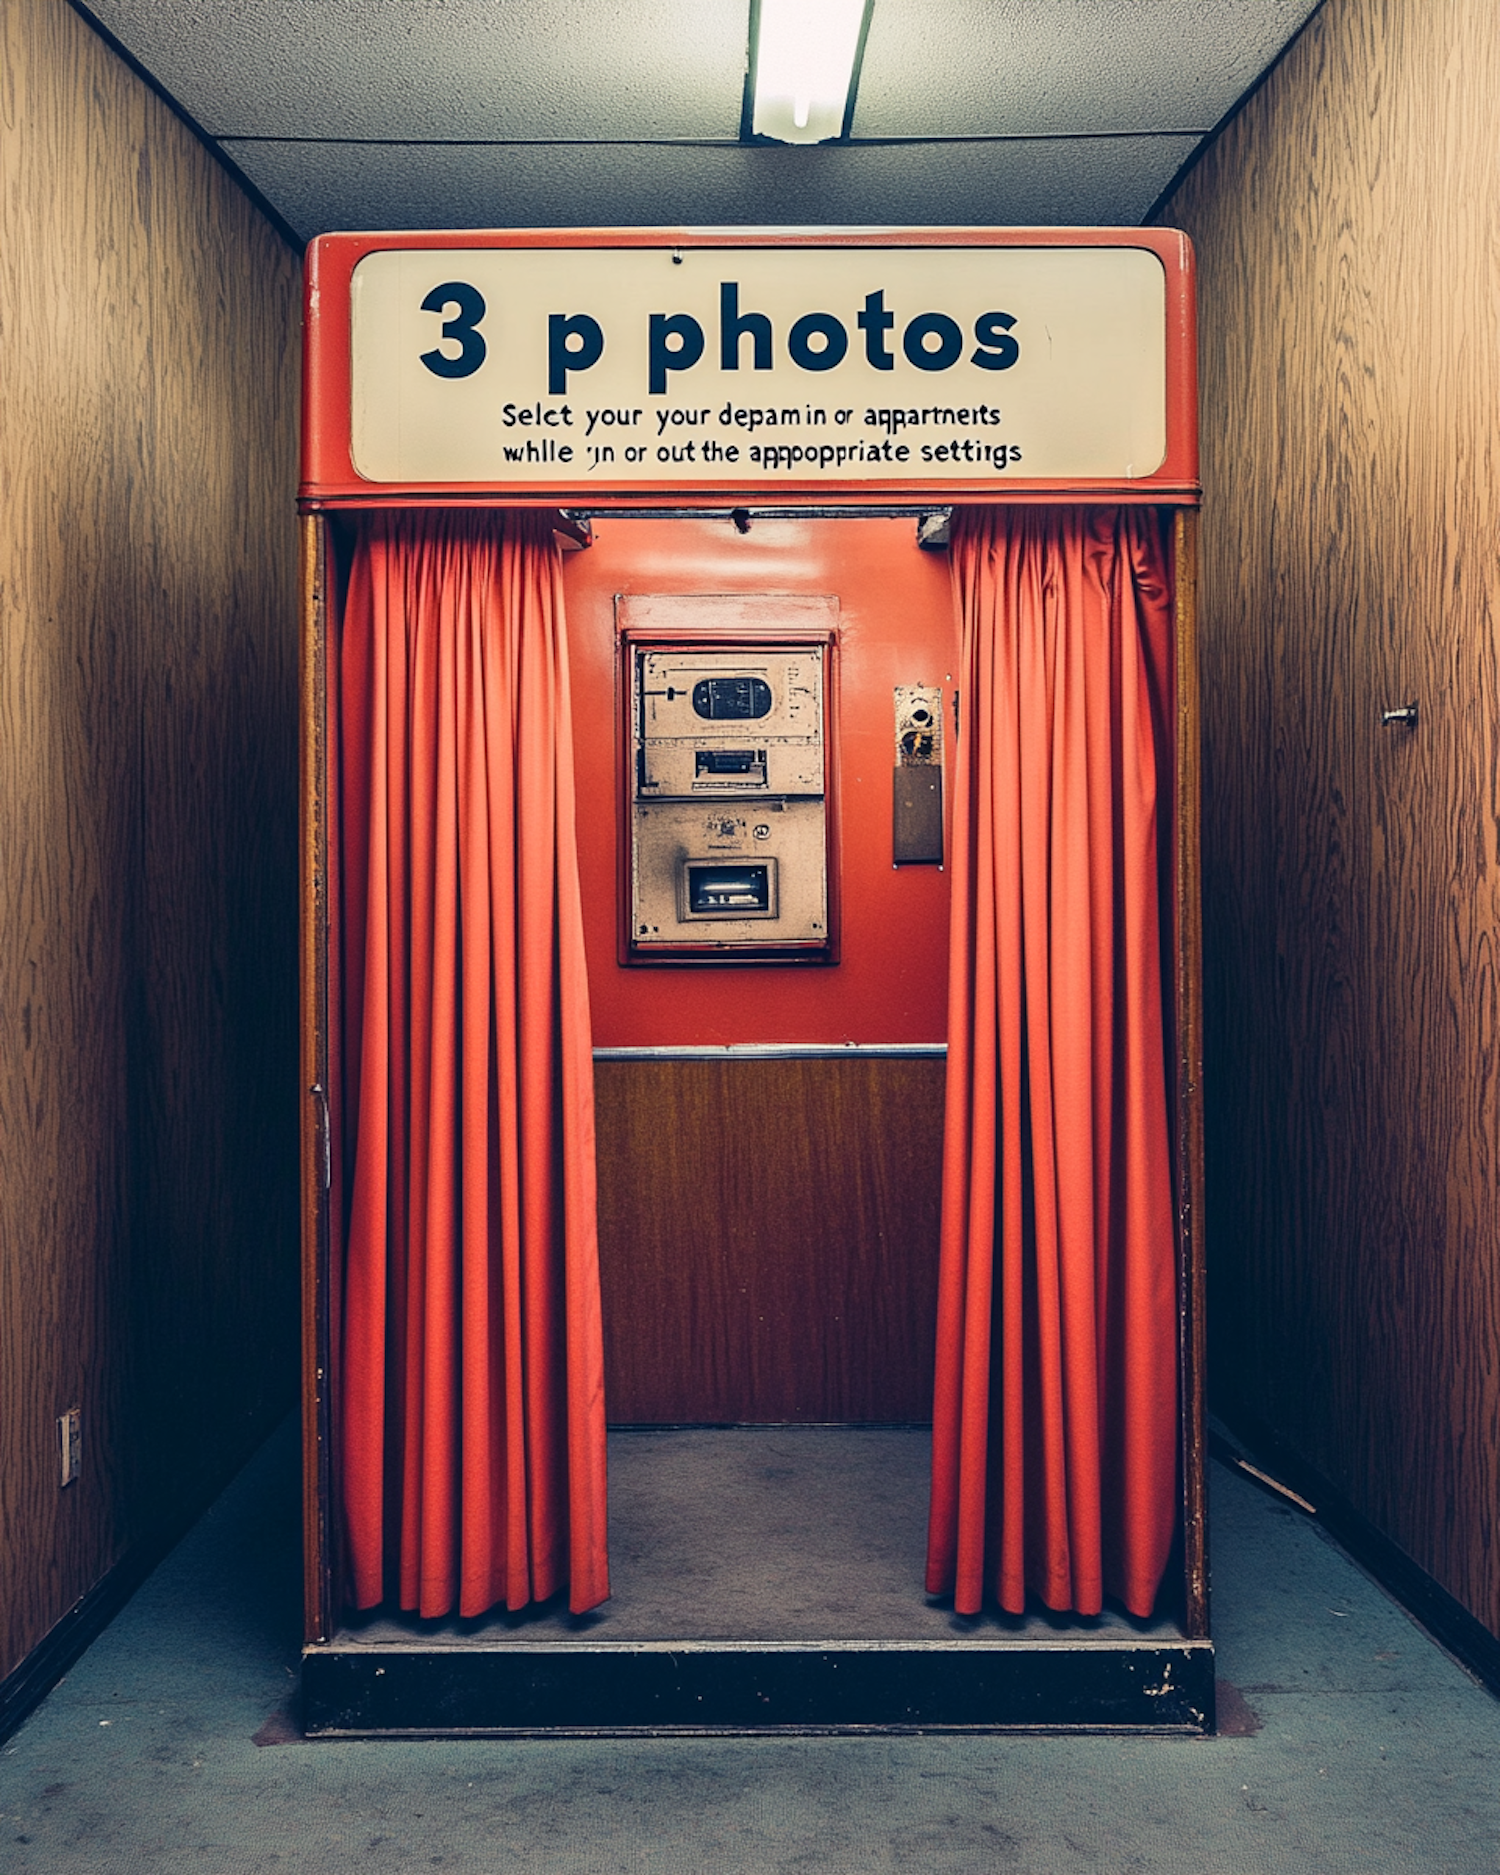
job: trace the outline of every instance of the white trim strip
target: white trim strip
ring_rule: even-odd
[[[759,1043],[719,1045],[665,1045],[594,1048],[594,1061],[651,1060],[790,1059],[834,1059],[852,1056],[886,1058],[945,1058],[947,1051],[946,1043],[849,1043],[835,1044]]]

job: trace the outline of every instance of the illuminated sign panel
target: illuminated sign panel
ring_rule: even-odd
[[[577,497],[589,488],[888,484],[979,486],[1076,480],[1130,482],[1156,474],[1167,455],[1167,274],[1157,253],[1145,245],[531,247],[522,245],[374,247],[373,239],[349,276],[349,448],[353,470],[369,484],[555,488]]]

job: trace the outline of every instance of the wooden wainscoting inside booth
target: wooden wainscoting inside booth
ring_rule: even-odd
[[[609,1417],[613,1423],[896,1422],[930,1420],[944,1089],[943,1059],[852,1055],[846,1058],[606,1060],[596,1066],[601,1252]]]

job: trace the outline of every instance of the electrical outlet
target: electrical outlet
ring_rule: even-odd
[[[60,1483],[63,1488],[78,1480],[81,1468],[81,1408],[76,1406],[69,1409],[58,1418],[60,1450]]]

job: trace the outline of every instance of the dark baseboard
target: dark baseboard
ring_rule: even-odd
[[[135,1545],[92,1586],[0,1683],[0,1743],[12,1736],[110,1622],[162,1560],[188,1532],[270,1435],[264,1432],[226,1469],[218,1468],[182,1495],[170,1520],[147,1539]]]
[[[1215,1456],[1231,1461],[1241,1455],[1267,1471],[1313,1505],[1317,1519],[1328,1532],[1431,1636],[1494,1693],[1500,1696],[1500,1640],[1400,1547],[1359,1512],[1316,1468],[1301,1457],[1271,1428],[1250,1414],[1238,1413],[1224,1422],[1224,1434],[1211,1433],[1210,1446]]]
[[[90,1589],[55,1625],[40,1642],[0,1684],[0,1741],[6,1740],[18,1729],[117,1613],[149,1573],[159,1556],[154,1551],[149,1557],[127,1556]]]

